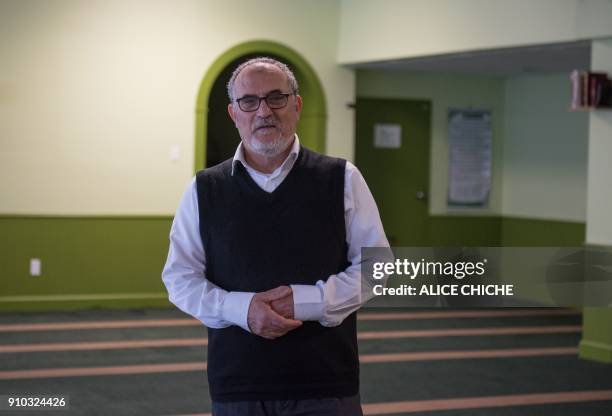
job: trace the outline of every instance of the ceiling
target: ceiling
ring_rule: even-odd
[[[420,57],[351,65],[352,68],[361,69],[371,69],[387,71],[412,71],[445,72],[497,76],[509,76],[527,74],[562,72],[568,72],[574,69],[588,70],[590,68],[591,50],[590,41],[580,41],[578,42],[564,43],[486,50]]]

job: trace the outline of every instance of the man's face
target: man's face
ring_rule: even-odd
[[[233,90],[234,102],[228,105],[228,112],[238,130],[247,152],[272,157],[280,154],[289,147],[294,136],[302,107],[301,97],[291,94],[285,107],[277,109],[271,109],[265,100],[261,100],[259,107],[256,111],[246,112],[240,109],[238,103],[234,100],[249,96],[265,97],[272,93],[292,93],[288,80],[282,70],[271,64],[259,63],[248,66],[240,72],[235,81]]]

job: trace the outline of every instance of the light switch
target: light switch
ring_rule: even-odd
[[[178,145],[172,145],[170,149],[170,160],[173,162],[178,161],[180,158],[180,146]]]
[[[30,275],[33,276],[40,276],[41,274],[41,260],[37,258],[34,258],[30,259]]]

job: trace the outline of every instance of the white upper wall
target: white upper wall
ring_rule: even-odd
[[[588,113],[589,120],[588,175],[587,210],[587,218],[586,237],[587,243],[612,246],[612,223],[610,216],[612,209],[612,110],[596,110]],[[592,59],[591,66],[593,71],[602,71],[612,75],[612,38],[597,40],[592,43]]]
[[[342,0],[340,32],[339,62],[346,64],[452,53],[464,51],[572,41],[612,35],[612,0],[448,0]]]
[[[508,78],[505,83],[505,103],[503,159],[502,215],[510,217],[526,217],[553,220],[586,222],[588,123],[587,112],[569,112],[570,94],[569,73],[558,74],[524,76]]]
[[[101,214],[167,215],[174,213],[180,197],[193,173],[196,99],[202,78],[216,58],[233,46],[251,40],[273,40],[294,49],[312,65],[320,79],[326,94],[328,115],[327,136],[327,153],[351,159],[353,155],[353,112],[345,106],[354,98],[354,74],[337,65],[339,2],[319,0],[305,2],[274,0],[235,0],[231,2],[190,0],[172,1],[108,0],[79,1],[75,0],[35,1],[5,0],[0,3],[0,166],[0,214],[96,215]],[[171,162],[170,153],[173,146],[180,147],[180,160]]]

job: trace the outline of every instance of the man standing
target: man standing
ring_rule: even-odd
[[[361,289],[361,246],[388,246],[374,200],[359,171],[350,162],[318,154],[300,146],[295,130],[303,106],[295,77],[286,65],[269,57],[250,59],[235,70],[228,84],[230,103],[227,110],[242,138],[234,157],[216,166],[197,173],[184,195],[176,214],[170,235],[170,251],[162,276],[171,301],[182,310],[203,322],[208,328],[208,377],[214,415],[361,415],[359,392],[359,366],[356,333],[356,310],[372,295]]]

